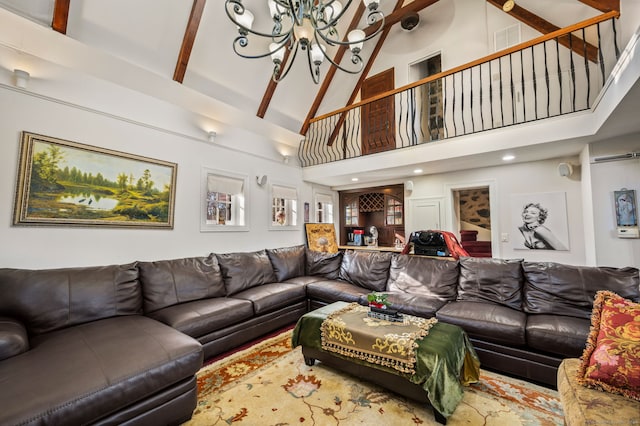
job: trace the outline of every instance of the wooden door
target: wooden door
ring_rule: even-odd
[[[361,119],[362,133],[362,154],[364,155],[395,149],[395,111],[394,96],[389,97],[373,102],[362,107],[362,115]],[[392,68],[365,80],[362,87],[362,101],[394,89],[394,69]]]

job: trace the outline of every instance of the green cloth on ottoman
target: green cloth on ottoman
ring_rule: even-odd
[[[421,386],[427,393],[430,402],[434,409],[447,418],[453,413],[463,396],[463,385],[479,381],[480,364],[477,356],[466,334],[460,327],[446,323],[438,322],[429,331],[429,335],[420,341],[416,353],[416,374],[401,373],[391,368],[328,352],[332,356],[340,358],[395,374]],[[293,332],[292,339],[292,347],[301,346],[321,350],[321,324],[330,313],[347,305],[347,302],[336,302],[303,315],[298,322]]]

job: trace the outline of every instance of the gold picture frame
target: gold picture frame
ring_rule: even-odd
[[[305,226],[307,242],[308,248],[313,251],[328,253],[338,253],[338,248],[334,224],[326,223],[306,223]]]
[[[13,225],[39,225],[157,228],[173,229],[177,164],[28,132],[22,132],[19,168],[15,198]]]

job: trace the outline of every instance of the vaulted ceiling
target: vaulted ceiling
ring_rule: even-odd
[[[460,25],[459,14],[474,19],[467,9],[467,4],[477,11],[480,0],[381,0],[381,8],[386,17],[386,27],[381,36],[368,42],[363,57],[367,63],[364,74],[352,76],[322,64],[320,85],[313,85],[305,58],[299,55],[287,77],[279,84],[271,79],[272,65],[269,58],[252,60],[241,58],[234,54],[232,44],[238,32],[227,17],[223,0],[45,0],[0,0],[0,6],[37,22],[82,43],[107,52],[170,80],[250,114],[255,115],[294,134],[304,133],[309,118],[344,106],[357,98],[357,89],[368,72],[375,72],[378,60],[389,63],[387,56],[398,50],[414,49],[424,39],[434,36],[433,32],[448,29],[448,25]],[[515,6],[508,14],[538,34],[547,33],[610,10],[619,10],[620,0],[517,0]],[[265,0],[243,0],[244,5],[255,14],[254,27],[269,32],[271,24]],[[362,8],[358,0],[354,0],[339,32],[346,35],[349,25],[366,28],[365,18],[354,17]],[[411,32],[402,31],[397,23],[409,12],[420,12],[421,25]],[[502,7],[506,0],[482,0],[483,13],[504,13]],[[329,46],[328,55],[341,59],[343,50]],[[343,61],[349,61],[349,55],[344,55]]]

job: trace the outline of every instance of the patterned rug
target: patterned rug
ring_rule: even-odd
[[[189,426],[220,425],[330,425],[437,425],[430,408],[386,391],[379,387],[343,374],[317,363],[312,368],[305,365],[300,348],[291,349],[289,330],[202,368],[198,374],[198,403],[192,419],[184,424]],[[519,380],[482,370],[480,382],[465,389],[465,397],[448,421],[447,425],[502,425],[507,426],[526,425],[530,426],[563,425],[563,416],[557,392]]]

